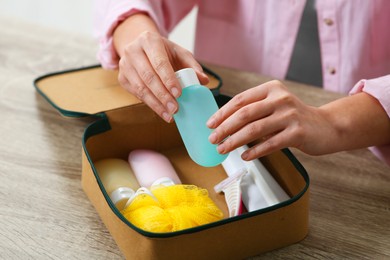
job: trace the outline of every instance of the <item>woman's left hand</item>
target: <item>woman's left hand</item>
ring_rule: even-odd
[[[215,129],[209,138],[211,143],[218,144],[218,151],[223,154],[227,153],[240,146],[247,144],[256,140],[261,141],[241,155],[244,160],[251,160],[271,153],[286,147],[295,147],[308,154],[315,155],[328,153],[334,151],[333,142],[337,139],[339,134],[336,128],[330,123],[326,113],[319,108],[306,105],[295,96],[279,81],[274,80],[250,89],[239,94],[233,98],[209,119],[206,126]]]

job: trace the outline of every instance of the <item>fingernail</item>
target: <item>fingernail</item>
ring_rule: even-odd
[[[209,136],[209,140],[211,143],[215,143],[216,142],[217,136],[215,132],[214,132]]]
[[[218,145],[217,150],[219,153],[223,154],[225,150],[225,146],[222,142],[222,144]]]
[[[210,128],[212,128],[215,124],[215,119],[214,118],[210,118],[207,122],[206,125]]]
[[[176,112],[176,107],[172,102],[168,102],[167,105],[168,110],[170,114],[174,114],[175,110]]]
[[[171,116],[166,112],[165,111],[162,115],[163,119],[167,122],[170,122],[171,118]]]
[[[243,152],[241,156],[243,160],[247,160],[249,157],[248,152],[244,152],[244,154]]]
[[[174,88],[171,88],[171,92],[172,94],[175,98],[179,97],[179,92],[177,88],[176,87],[172,87]]]

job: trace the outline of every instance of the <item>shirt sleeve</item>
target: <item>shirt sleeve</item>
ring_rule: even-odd
[[[365,92],[377,99],[384,109],[389,117],[390,121],[390,75],[385,76],[373,79],[366,80],[362,80],[357,83],[350,92],[350,94],[355,94],[361,92]],[[390,166],[390,144],[387,145],[379,146],[369,148],[376,156],[385,162]]]
[[[147,13],[153,20],[156,24],[161,34],[166,38],[168,34],[180,20],[188,14],[197,2],[198,1],[162,0],[96,0],[94,8],[94,34],[99,43],[99,49],[97,55],[97,57],[102,66],[107,69],[114,69],[118,67],[119,58],[114,47],[112,37],[116,27],[127,18],[132,15],[140,12]]]

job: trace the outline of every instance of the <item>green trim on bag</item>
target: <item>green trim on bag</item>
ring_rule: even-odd
[[[37,85],[40,80],[50,77],[67,73],[90,69],[101,67],[100,65],[90,65],[92,66],[83,67],[75,69],[64,70],[62,71],[50,73],[43,75],[39,77],[34,80],[33,84],[38,93],[45,98],[47,102],[51,105],[64,116],[68,117],[79,118],[84,117],[91,116],[91,114],[74,111],[67,110],[62,108],[58,106],[44,93],[39,89],[38,85]]]
[[[39,81],[46,78],[58,75],[69,73],[85,70],[97,68],[101,67],[100,63],[95,65],[93,65],[79,68],[60,71],[46,74],[41,76],[37,78],[33,81],[33,84],[35,88],[40,95],[46,99],[46,101],[64,116],[68,117],[79,118],[84,117],[91,116],[91,114],[75,111],[67,110],[62,108],[58,106],[44,93],[39,89],[38,84]],[[216,88],[211,89],[211,93],[212,92],[214,96],[218,96],[220,92],[220,89],[222,85],[222,80],[219,75],[218,75],[206,67],[202,65],[201,65],[204,71],[211,75],[217,79],[219,83]]]
[[[296,195],[287,200],[269,207],[246,213],[242,215],[231,217],[225,219],[200,226],[178,231],[166,233],[154,233],[143,230],[135,226],[126,219],[119,211],[112,202],[99,177],[92,161],[86,147],[86,143],[89,138],[100,133],[102,133],[111,129],[108,118],[105,116],[99,120],[89,125],[84,132],[82,143],[83,148],[96,179],[100,189],[104,196],[106,201],[111,209],[118,218],[128,226],[139,233],[146,237],[153,238],[165,238],[174,237],[186,234],[190,234],[203,231],[207,229],[221,226],[229,223],[238,221],[266,213],[292,204],[300,199],[307,191],[309,187],[310,181],[308,174],[302,165],[291,152],[288,148],[281,150],[293,164],[305,181],[305,187]],[[217,103],[221,106],[227,102],[230,98],[230,97],[223,95],[216,96]]]

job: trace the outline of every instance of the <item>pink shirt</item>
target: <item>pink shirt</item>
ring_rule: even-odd
[[[112,44],[112,33],[118,24],[132,14],[140,11],[147,12],[156,23],[165,37],[174,27],[195,5],[199,6],[197,19],[194,56],[199,60],[271,76],[282,80],[286,75],[304,7],[306,1],[292,0],[197,0],[98,0],[96,7],[95,32],[100,42],[98,57],[103,67],[111,69],[117,68],[118,58]],[[344,93],[353,93],[364,91],[377,98],[390,118],[390,66],[390,7],[390,0],[316,0],[320,44],[322,59],[323,87],[327,90]],[[390,146],[374,148],[374,152],[390,165]],[[379,79],[374,78],[387,75]]]

